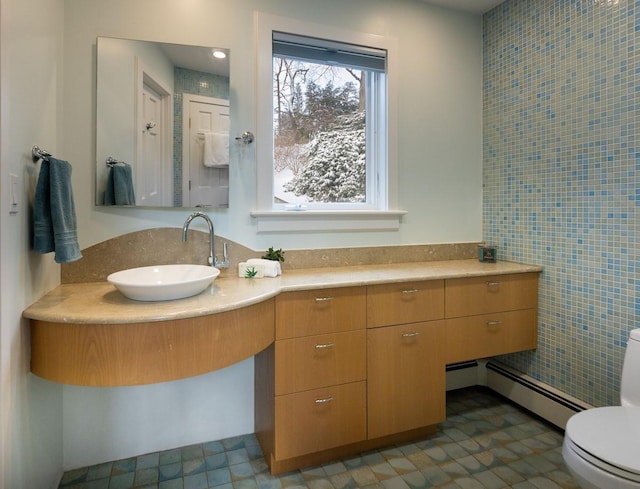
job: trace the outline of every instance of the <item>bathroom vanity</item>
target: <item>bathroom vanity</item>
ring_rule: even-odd
[[[416,438],[435,431],[435,425],[445,419],[445,368],[450,364],[535,348],[537,343],[537,304],[538,272],[528,272],[404,281],[362,286],[284,292],[275,297],[275,343],[256,355],[255,370],[256,400],[256,432],[272,472],[280,473],[396,442]]]
[[[507,262],[481,263],[477,259],[317,269],[287,270],[283,276],[271,279],[220,278],[201,295],[175,301],[142,304],[125,298],[108,283],[63,284],[24,311],[32,324],[32,373],[55,382],[95,386],[136,385],[180,379],[212,371],[255,355],[255,431],[272,473],[278,473],[433,432],[437,424],[445,419],[445,366],[449,364],[536,348],[537,334],[538,267]]]

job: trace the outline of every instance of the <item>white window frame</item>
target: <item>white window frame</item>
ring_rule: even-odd
[[[407,212],[397,209],[397,111],[396,78],[397,43],[394,38],[345,30],[340,28],[281,17],[256,11],[255,17],[257,61],[257,131],[256,139],[257,179],[257,209],[250,213],[257,220],[258,232],[309,231],[391,230],[399,229],[401,217]],[[379,180],[386,180],[386,185],[379,181],[374,184],[379,187],[377,209],[305,210],[274,210],[273,197],[273,84],[272,34],[275,30],[303,36],[314,37],[387,50],[387,108],[379,107],[375,110],[386,110],[387,120],[387,140],[376,137],[375,151],[386,151],[386,174]]]

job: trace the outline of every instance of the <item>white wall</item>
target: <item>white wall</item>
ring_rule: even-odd
[[[99,388],[65,386],[64,421],[65,433],[64,444],[65,462],[71,467],[87,466],[100,461],[115,460],[135,454],[141,454],[188,445],[198,442],[211,441],[253,432],[253,360],[246,360],[216,372],[179,381],[135,387]]]
[[[21,319],[22,310],[59,282],[59,267],[53,263],[52,255],[40,256],[29,251],[31,234],[27,197],[29,183],[35,167],[31,160],[30,147],[35,143],[55,154],[62,154],[62,86],[63,0],[0,0],[0,160],[0,341],[0,489],[55,488],[62,472],[62,387],[37,378],[29,373],[29,345],[28,322]],[[9,215],[9,173],[19,176],[19,214]]]
[[[399,232],[298,234],[257,235],[249,211],[255,207],[255,151],[260,151],[260,141],[247,148],[235,147],[230,172],[230,209],[210,211],[218,233],[254,249],[265,249],[272,245],[291,249],[295,248],[424,243],[473,242],[481,239],[481,54],[482,26],[480,17],[453,12],[415,0],[387,2],[364,0],[347,0],[336,3],[307,0],[244,0],[136,1],[65,0],[65,153],[82,168],[75,176],[84,186],[79,221],[81,246],[87,246],[125,232],[162,225],[180,226],[186,216],[185,210],[159,211],[93,208],[89,182],[93,181],[95,94],[95,40],[98,35],[202,45],[223,45],[231,48],[231,133],[238,135],[245,130],[255,131],[255,52],[253,42],[253,12],[258,9],[270,13],[396,38],[401,52],[398,109],[400,207],[408,211]]]
[[[280,15],[371,33],[396,37],[401,51],[398,110],[400,207],[409,211],[398,232],[257,235],[249,213],[255,204],[255,151],[260,151],[260,140],[248,148],[234,148],[230,173],[230,209],[210,211],[218,234],[255,249],[265,249],[273,245],[287,249],[317,247],[462,242],[481,240],[481,18],[426,5],[419,0],[319,2],[315,0],[137,0],[65,0],[64,156],[73,163],[80,242],[83,248],[117,235],[136,230],[160,226],[182,226],[187,210],[137,210],[94,207],[95,36],[132,38],[188,44],[225,46],[231,48],[231,87],[232,135],[255,129],[255,57],[253,39],[253,9]],[[194,379],[155,386],[103,390],[64,387],[64,466],[70,468],[195,441],[201,436],[216,438],[249,432],[253,422],[252,359],[237,366]],[[172,420],[183,420],[183,430],[194,435],[188,439],[174,434],[161,440],[156,436]],[[181,404],[197,400],[212,406],[206,413],[196,412],[185,420]],[[144,394],[167,403],[162,413],[158,413]],[[148,420],[144,423],[136,422],[138,415]],[[89,427],[99,430],[97,438]]]

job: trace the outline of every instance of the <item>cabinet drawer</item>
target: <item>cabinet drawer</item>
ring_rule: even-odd
[[[367,327],[376,327],[441,319],[444,317],[444,280],[439,280],[428,281],[397,283],[376,285],[367,287]]]
[[[364,381],[275,397],[275,458],[281,460],[316,452],[364,440],[366,436],[366,383]]]
[[[366,314],[366,287],[343,287],[345,288],[321,289],[304,291],[286,292],[276,297],[276,339],[280,339],[298,337],[365,328]]]
[[[445,280],[445,317],[449,318],[513,310],[533,308],[537,308],[538,280],[538,273],[519,274],[451,279]]]
[[[300,338],[278,340],[275,345],[275,395],[280,395],[332,385],[365,380],[366,376],[366,334],[365,329],[359,330]]]
[[[537,309],[522,310],[452,319],[446,320],[446,364],[477,359],[537,348]]]

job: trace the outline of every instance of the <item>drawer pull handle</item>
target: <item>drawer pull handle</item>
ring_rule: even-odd
[[[406,332],[408,333],[404,333],[401,335],[404,339],[405,338],[415,337],[419,335],[419,332]]]
[[[318,350],[330,348],[334,346],[334,343],[327,343],[325,344],[316,344],[314,348]]]
[[[487,281],[486,284],[489,287],[498,287],[501,283],[502,282],[496,281]]]
[[[417,293],[418,291],[418,289],[408,289],[406,290],[402,290],[401,294],[408,294]]]
[[[331,402],[334,398],[331,396],[329,396],[325,398],[315,399],[315,404],[323,404]]]
[[[503,322],[499,320],[490,320],[492,321],[487,321],[486,324],[488,326],[498,326]]]
[[[331,296],[327,297],[316,297],[315,300],[317,302],[324,302],[333,300],[333,297],[329,297]]]

